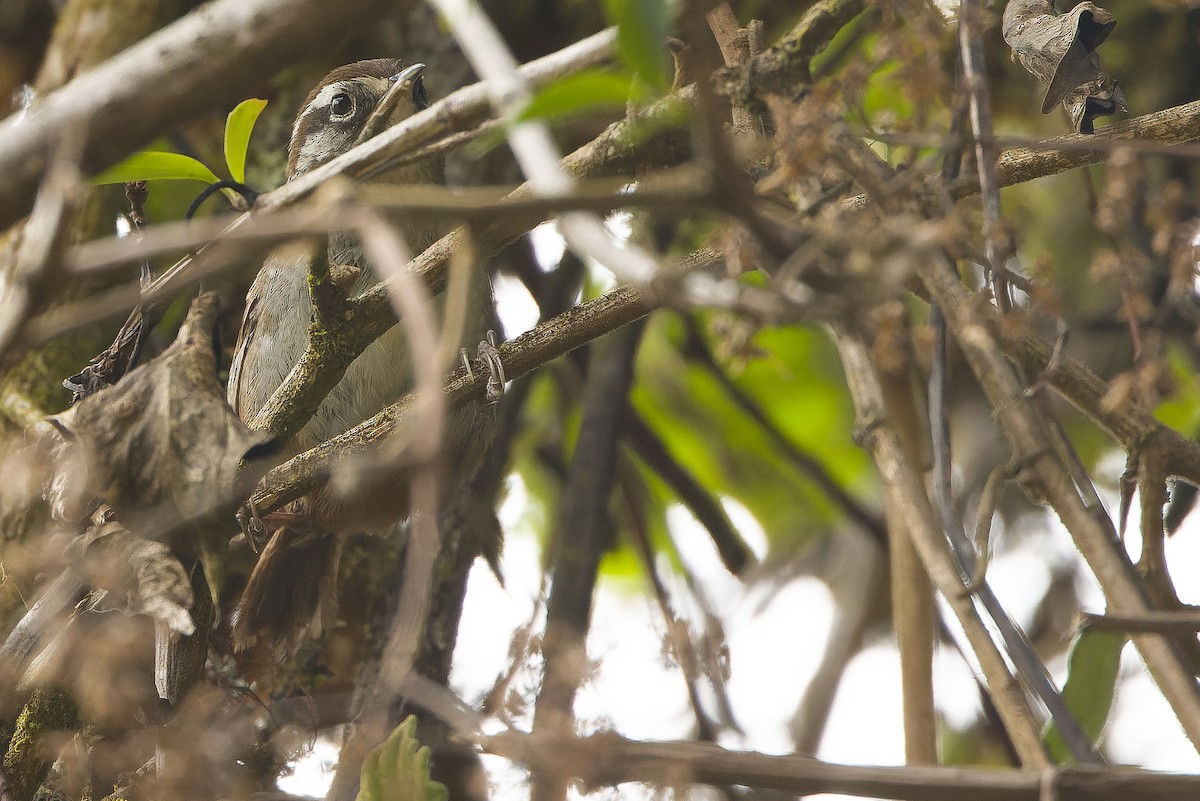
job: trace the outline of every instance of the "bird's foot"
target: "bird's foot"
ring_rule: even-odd
[[[275,511],[261,516],[252,501],[247,501],[235,514],[242,532],[254,553],[260,554],[274,531],[284,527],[292,528],[304,535],[297,540],[301,542],[311,540],[319,532],[314,525],[311,514],[305,512],[285,511]]]
[[[252,551],[256,554],[260,553],[267,540],[267,529],[260,516],[253,500],[249,500],[236,511],[236,517],[239,527]]]
[[[503,397],[506,380],[504,368],[496,342],[497,338],[494,330],[487,330],[486,339],[480,342],[477,347],[476,357],[487,368],[488,372],[485,394],[488,403],[496,403]],[[471,361],[466,348],[460,348],[460,357],[468,375],[474,378],[474,373]]]

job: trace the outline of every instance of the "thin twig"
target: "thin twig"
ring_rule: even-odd
[[[480,5],[466,0],[428,0],[448,21],[459,43],[478,74],[483,77],[492,104],[502,118],[513,119],[522,111],[532,97],[528,84],[519,71],[516,60]],[[633,242],[619,246],[600,219],[592,215],[577,212],[564,215],[560,220],[560,229],[569,246],[581,256],[594,258],[625,282],[646,282],[654,276],[658,268],[656,258]],[[572,177],[560,162],[561,157],[546,124],[540,121],[521,121],[506,128],[509,144],[534,193],[540,195],[568,194],[573,183]]]
[[[664,642],[679,666],[696,723],[697,739],[714,743],[717,733],[716,725],[704,708],[700,692],[700,660],[699,650],[693,640],[691,629],[687,622],[677,614],[669,592],[659,573],[655,552],[640,509],[633,509],[630,516],[634,545],[663,620],[665,628]],[[628,485],[623,493],[628,497],[632,494]],[[634,417],[631,411],[627,411],[627,420]]]
[[[698,361],[722,387],[726,393],[762,430],[785,457],[804,475],[844,511],[843,512],[883,545],[887,542],[886,524],[879,514],[848,494],[833,478],[827,469],[813,456],[803,450],[782,433],[778,426],[771,421],[764,410],[748,395],[738,387],[719,364],[693,324],[689,324],[691,333],[689,349],[689,355]]]
[[[1007,261],[1007,247],[1001,245],[1002,227],[1000,198],[996,172],[996,150],[992,138],[992,113],[985,69],[985,56],[983,46],[983,10],[981,0],[961,0],[959,8],[959,26],[958,35],[964,84],[969,96],[970,116],[975,139],[976,162],[983,203],[983,233],[996,303],[1003,312],[1012,308],[1006,279],[1002,270]]]
[[[1050,764],[1041,746],[1040,725],[1034,717],[1024,693],[1010,672],[1004,659],[992,639],[963,583],[957,560],[946,539],[929,502],[922,482],[908,464],[898,437],[888,423],[881,387],[867,347],[849,333],[838,332],[838,345],[857,415],[861,440],[871,453],[882,475],[889,494],[889,502],[905,520],[914,544],[931,579],[953,609],[982,667],[991,696],[1024,765],[1034,768],[1045,768]]]

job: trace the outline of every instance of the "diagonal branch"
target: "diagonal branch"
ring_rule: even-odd
[[[381,284],[354,300],[351,316],[338,328],[336,335],[313,343],[255,421],[254,427],[283,437],[300,428],[341,377],[352,360],[396,322],[390,303],[387,287]],[[682,97],[671,97],[608,128],[601,135],[563,160],[563,167],[576,178],[610,177],[618,174],[633,177],[634,169],[648,165],[669,166],[691,154],[685,133],[673,127],[650,127],[645,122],[669,120],[677,116]],[[451,256],[462,244],[463,231],[459,229],[441,238],[411,263],[409,269],[436,294],[445,288]],[[480,255],[492,254],[543,220],[543,214],[528,215],[511,215],[475,232],[473,244]],[[531,192],[528,183],[508,196],[514,199],[528,198]],[[635,130],[647,134],[634,138]]]
[[[957,562],[926,493],[923,482],[909,464],[898,436],[889,421],[882,388],[867,346],[847,332],[839,332],[837,339],[847,381],[856,408],[857,422],[863,445],[870,451],[887,487],[889,507],[904,520],[914,545],[931,580],[948,602],[958,618],[983,670],[991,696],[1023,764],[1034,769],[1050,765],[1041,746],[1039,727],[1022,688],[1013,676],[980,616],[970,592],[963,582]]]
[[[1002,153],[996,166],[996,183],[1002,188],[1056,175],[1086,166],[1105,162],[1117,148],[1128,147],[1137,153],[1140,143],[1147,152],[1157,154],[1170,153],[1170,145],[1180,145],[1200,140],[1200,100],[1100,127],[1094,134],[1073,134],[1047,139],[1030,146],[1015,147]],[[952,198],[959,200],[981,193],[978,176],[966,176],[947,187]],[[843,201],[843,208],[862,209],[872,201],[865,193]]]
[[[987,397],[1017,463],[1026,466],[1022,474],[1029,485],[1055,509],[1100,583],[1114,612],[1121,614],[1144,614],[1150,610],[1145,594],[1110,521],[1101,509],[1087,507],[1062,463],[1045,449],[1048,439],[1037,414],[1001,348],[980,315],[981,305],[956,278],[939,265],[919,264],[916,271],[932,297],[944,311],[950,327]],[[1200,747],[1200,691],[1188,666],[1168,641],[1158,635],[1135,635],[1134,641],[1192,743]]]
[[[206,4],[37,101],[27,113],[10,115],[0,126],[0,227],[6,227],[28,212],[53,145],[65,131],[85,131],[82,164],[86,170],[98,171],[148,142],[154,135],[214,106],[242,98],[248,89],[295,59],[295,53],[320,52],[327,44],[330,30],[351,31],[379,14],[386,4],[376,0],[352,0],[331,4],[318,0],[219,0]]]
[[[601,335],[642,317],[658,306],[655,294],[645,288],[627,286],[619,288],[557,316],[515,339],[500,345],[499,352],[505,374],[511,381]],[[328,477],[339,463],[376,445],[388,436],[414,404],[411,394],[353,429],[291,459],[268,473],[252,498],[255,508],[264,513],[276,510],[316,488]],[[488,375],[477,363],[472,374],[462,367],[448,377],[443,390],[447,408],[451,409],[484,391]]]
[[[1200,140],[1200,100],[1097,128],[1094,134],[1072,134],[1046,140],[1032,147],[1015,148],[1004,152],[997,165],[998,186],[1005,187],[1103,162],[1122,143],[1128,141],[1135,149],[1137,140],[1151,140],[1157,143],[1178,144]],[[979,193],[979,181],[973,175],[954,185],[951,192],[957,199]]]

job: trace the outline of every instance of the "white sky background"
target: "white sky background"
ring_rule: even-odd
[[[683,508],[674,508],[668,519],[684,558],[724,623],[730,654],[729,697],[745,736],[725,736],[722,746],[782,754],[792,750],[787,725],[815,671],[834,618],[834,599],[823,584],[811,578],[792,580],[765,596],[763,587],[748,590],[724,570],[705,531]],[[680,671],[662,657],[663,621],[646,585],[602,580],[597,592],[588,651],[598,667],[577,696],[576,712],[583,731],[609,728],[634,739],[690,738],[694,721]],[[506,667],[512,632],[529,622],[539,589],[541,560],[521,481],[512,476],[499,514],[506,534],[502,563],[506,586],[501,587],[482,561],[472,570],[451,685],[467,702],[476,703]],[[867,765],[903,765],[903,750],[898,656],[892,643],[870,644],[851,661],[842,679],[817,756],[833,762]],[[1200,771],[1200,760],[1131,646],[1126,648],[1122,665],[1122,679],[1106,733],[1108,750],[1116,761],[1161,770]],[[1018,622],[1027,622],[1050,579],[1049,564],[1078,557],[1066,532],[1051,519],[1055,532],[1049,554],[1044,542],[1007,551],[989,568],[989,580],[1004,606]],[[980,712],[975,682],[958,653],[943,645],[935,657],[935,700],[940,711],[954,727],[966,727]],[[1166,546],[1181,600],[1200,604],[1200,573],[1189,568],[1200,563],[1200,517],[1193,515]],[[327,788],[336,758],[335,744],[321,740],[279,787],[293,793],[321,797]],[[508,338],[536,323],[537,307],[517,282],[501,279],[495,286]],[[524,772],[497,758],[485,757],[496,801],[523,801],[529,797]],[[749,514],[734,502],[726,509],[759,557],[766,551],[766,538]],[[562,243],[550,226],[535,231],[535,248],[541,264],[557,262]],[[648,799],[653,794],[638,786],[623,785],[588,798]],[[1103,598],[1085,567],[1084,609],[1103,612]],[[661,570],[679,607],[687,593],[665,567]],[[1112,487],[1122,467],[1118,460],[1100,470]],[[1048,666],[1061,683],[1065,664]],[[700,788],[689,797],[706,800],[713,794]],[[1137,553],[1136,532],[1130,532],[1128,548]]]
[[[743,592],[741,585],[724,571],[703,530],[680,508],[672,514],[671,526],[696,528],[679,538],[700,544],[685,555],[701,580],[709,584],[728,635],[731,669],[729,696],[745,737],[724,737],[722,745],[771,753],[790,753],[787,724],[812,675],[833,618],[832,598],[824,585],[813,579],[794,580],[766,599],[760,591]],[[585,732],[609,727],[634,739],[673,739],[690,737],[693,721],[680,672],[662,658],[662,620],[645,589],[602,580],[597,596],[589,653],[599,668],[579,693],[575,709]],[[475,703],[506,667],[511,633],[530,619],[540,582],[540,554],[534,537],[519,520],[525,490],[514,480],[501,516],[508,536],[502,563],[506,586],[502,589],[483,562],[472,571],[452,681],[455,691]],[[842,680],[817,757],[834,762],[869,765],[903,765],[903,749],[898,656],[891,643],[868,646],[851,661]],[[1131,647],[1125,650],[1123,678],[1108,729],[1107,746],[1117,761],[1161,770],[1200,771],[1200,760]],[[1020,549],[997,560],[988,574],[1002,600],[1018,619],[1027,619],[1033,601],[1044,590],[1048,576],[1038,555]],[[959,654],[942,646],[935,660],[935,691],[938,708],[955,727],[968,725],[980,713],[975,685]],[[321,743],[280,788],[308,795],[323,795],[337,751],[331,743]],[[498,801],[522,801],[529,796],[523,773],[497,757],[486,760]],[[1200,565],[1200,525],[1195,517],[1167,543],[1170,565]],[[1185,601],[1200,601],[1200,580],[1180,575],[1179,590]],[[625,785],[594,797],[651,798],[643,788]],[[1103,610],[1096,587],[1084,603],[1089,611]],[[1050,665],[1060,682],[1064,665]]]

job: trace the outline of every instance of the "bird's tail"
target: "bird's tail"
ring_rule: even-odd
[[[246,650],[261,642],[277,647],[292,643],[303,633],[318,634],[335,619],[337,598],[337,580],[343,537],[338,535],[315,536],[292,526],[284,526],[274,532],[260,556],[248,580],[234,621],[233,634],[235,650]]]

